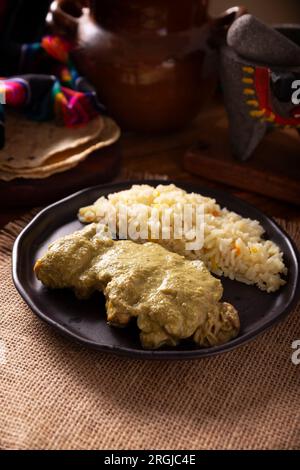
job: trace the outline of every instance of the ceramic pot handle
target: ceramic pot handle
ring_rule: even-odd
[[[52,32],[56,34],[60,34],[70,39],[74,39],[77,35],[78,26],[80,18],[84,7],[88,7],[89,3],[87,0],[54,0],[50,6],[49,13],[48,13],[46,22]]]
[[[213,41],[218,45],[226,39],[227,32],[231,25],[239,18],[244,15],[248,13],[247,8],[243,6],[236,6],[231,8],[230,8],[217,17],[212,19],[212,23]]]

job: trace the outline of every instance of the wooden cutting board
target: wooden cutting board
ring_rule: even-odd
[[[199,142],[188,150],[184,157],[184,169],[190,173],[214,181],[221,182],[240,189],[253,192],[276,199],[300,205],[300,137],[295,130],[282,131],[278,130],[268,135],[260,145],[251,159],[243,163],[236,160],[232,157],[228,134],[228,125],[226,117],[214,123],[211,123],[211,127],[199,133]]]
[[[121,158],[120,146],[119,141],[111,146],[98,150],[93,153],[84,161],[74,168],[65,172],[56,174],[44,179],[18,179],[8,182],[0,181],[0,195],[1,205],[3,208],[32,207],[41,206],[58,200],[79,190],[90,186],[107,182],[114,178],[119,171]]]

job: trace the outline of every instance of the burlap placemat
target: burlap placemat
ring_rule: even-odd
[[[11,249],[16,235],[25,224],[25,220],[9,224],[0,236],[0,381],[0,449],[232,449],[300,449],[300,367],[292,364],[292,342],[300,338],[300,323],[299,308],[284,322],[242,348],[215,358],[188,362],[152,362],[128,360],[96,352],[77,345],[62,337],[34,316],[15,290],[11,278]],[[300,245],[299,226],[289,224],[284,226]]]

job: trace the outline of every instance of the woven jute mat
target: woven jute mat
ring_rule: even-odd
[[[180,449],[300,449],[300,367],[292,364],[292,342],[300,338],[300,315],[299,307],[285,321],[247,345],[229,353],[209,359],[185,362],[153,362],[129,360],[89,350],[64,338],[34,316],[15,290],[11,277],[11,252],[14,239],[26,222],[22,220],[8,225],[0,235],[0,449]],[[299,225],[282,224],[300,246]]]

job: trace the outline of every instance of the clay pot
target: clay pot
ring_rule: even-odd
[[[74,43],[73,59],[80,73],[86,76],[96,88],[100,99],[107,107],[109,112],[123,128],[138,131],[164,131],[179,128],[193,119],[214,91],[217,76],[215,56],[215,47],[222,35],[234,20],[246,11],[241,7],[234,7],[215,19],[209,18],[207,11],[209,0],[96,0],[88,2],[84,0],[60,0],[52,3],[48,17],[48,22],[56,33],[63,34]]]

